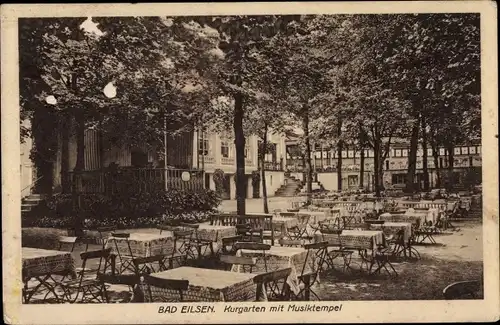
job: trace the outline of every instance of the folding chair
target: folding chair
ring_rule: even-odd
[[[267,244],[252,242],[238,242],[234,244],[234,248],[236,251],[244,249],[246,250],[257,251],[262,253],[262,257],[264,264],[265,272],[268,272],[267,259],[266,254],[265,252],[270,250],[271,249],[271,245]]]
[[[305,244],[305,240],[302,239],[298,240],[293,240],[283,239],[283,238],[279,240],[279,245],[285,247],[303,247]]]
[[[202,259],[205,255],[208,249],[210,249],[211,255],[214,256],[215,254],[212,242],[207,240],[200,239],[198,231],[200,226],[197,224],[193,224],[181,223],[179,228],[186,230],[192,229],[193,231],[191,238],[187,243],[186,248],[192,251],[193,247],[197,253],[197,258],[198,260]]]
[[[137,275],[142,275],[146,274],[155,273],[167,270],[168,268],[165,263],[168,258],[164,253],[159,255],[152,256],[146,257],[137,257],[132,260],[134,265],[135,270]],[[156,262],[157,266],[154,266]]]
[[[229,270],[228,271],[232,270],[233,266],[240,266],[243,272],[248,273],[252,273],[254,267],[256,266],[257,260],[256,258],[248,257],[241,257],[230,255],[221,255],[220,257],[220,261],[224,264],[226,265],[226,270]]]
[[[64,282],[60,284],[64,291],[64,300],[71,303],[75,303],[78,299],[81,303],[98,302],[104,302],[106,299],[105,291],[106,289],[102,282],[98,280],[97,276],[99,273],[106,273],[106,263],[102,272],[101,271],[101,264],[95,269],[88,267],[87,263],[91,260],[100,259],[102,258],[106,260],[110,258],[111,248],[94,251],[84,252],[79,255],[82,260],[82,267],[77,270],[77,279]],[[72,298],[72,293],[76,293],[76,297]],[[82,294],[80,301],[79,298],[80,294]]]
[[[111,236],[115,238],[114,243],[115,247],[120,263],[120,267],[118,273],[122,273],[128,269],[134,273],[138,273],[134,266],[133,261],[135,257],[131,248],[129,239],[130,237],[130,233],[112,233]],[[127,244],[128,252],[122,252],[119,247],[117,239],[124,239]]]
[[[188,291],[189,285],[189,280],[183,280],[165,279],[156,277],[149,275],[144,275],[144,286],[146,290],[145,300],[148,302],[184,302],[184,292]],[[159,294],[155,294],[156,291]]]
[[[257,275],[254,279],[254,283],[256,284],[256,300],[259,301],[264,295],[267,297],[267,301],[290,301],[290,290],[287,284],[287,280],[291,273],[292,268],[286,268],[282,269]]]
[[[111,225],[109,226],[99,227],[96,229],[99,233],[103,249],[104,249],[111,234],[117,230],[117,226],[115,225]]]
[[[307,228],[311,216],[307,214],[299,214],[294,217],[298,219],[298,223],[297,225],[287,229],[287,232],[291,238],[291,239],[296,240],[300,240],[309,239],[311,238],[307,238]]]
[[[304,245],[304,247],[307,251],[305,261],[301,271],[301,273],[298,277],[299,281],[299,292],[296,294],[291,291],[291,300],[296,300],[300,301],[304,300],[309,301],[311,294],[315,296],[317,300],[321,300],[317,294],[311,289],[319,280],[319,274],[323,269],[323,265],[325,258],[327,252],[328,242],[318,242],[320,243],[308,244]],[[311,269],[308,270],[306,267],[309,261],[309,257],[314,253],[314,261]],[[302,294],[305,297],[302,300]]]
[[[323,237],[323,241],[325,241],[324,235],[337,235],[337,242],[328,241],[328,248],[335,248],[332,250],[327,250],[325,257],[325,263],[330,269],[335,269],[334,264],[335,266],[334,260],[340,256],[343,260],[343,265],[342,269],[344,273],[347,270],[352,270],[350,265],[354,251],[353,250],[349,250],[343,247],[341,235],[342,233],[342,229],[323,229],[322,231]]]
[[[387,267],[388,265],[396,277],[398,274],[390,261],[396,257],[395,250],[394,246],[384,246],[380,245],[374,253],[373,260],[370,266],[369,270],[369,274],[380,274],[383,268],[389,275],[392,275],[390,270]],[[373,272],[372,269],[376,263],[377,267]]]
[[[182,265],[186,265],[189,258],[193,259],[197,258],[192,250],[192,245],[191,247],[190,242],[194,235],[194,229],[188,229],[186,230],[174,230],[174,252],[172,258],[182,259],[183,261]]]
[[[76,242],[78,238],[77,237],[65,236],[60,236],[58,239],[59,246],[57,250],[62,251],[63,246],[67,245],[71,245],[70,253],[71,252],[73,252],[75,247]]]
[[[101,283],[104,287],[104,292],[106,303],[114,302],[110,299],[108,289],[110,285],[126,285],[129,289],[129,293],[134,293],[136,288],[140,283],[140,277],[134,274],[120,275],[106,274],[102,273],[98,273],[97,278]],[[127,298],[130,300],[121,302],[125,302],[142,302],[140,298],[139,301],[137,301],[138,297],[134,294]]]

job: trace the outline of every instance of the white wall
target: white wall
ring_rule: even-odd
[[[267,196],[270,197],[274,196],[277,189],[281,187],[284,183],[285,178],[283,172],[275,171],[266,171],[266,180]],[[262,188],[262,182],[260,182],[260,195],[262,196],[263,191]]]
[[[338,177],[337,173],[318,173],[318,181],[322,184],[325,189],[325,190],[332,191],[336,191],[338,190],[337,183]]]

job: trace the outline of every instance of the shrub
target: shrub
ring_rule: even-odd
[[[67,236],[68,232],[64,230],[58,229],[34,228],[23,228],[21,237],[22,243],[22,247],[29,247],[45,249],[58,249],[58,238],[61,236]]]
[[[80,208],[76,209],[73,203],[74,199],[71,194],[63,194],[52,197],[45,204],[34,209],[23,218],[23,227],[38,227],[71,228],[79,229],[84,228],[92,228],[114,224],[121,228],[154,227],[168,220],[178,220],[191,223],[203,222],[209,219],[220,203],[220,199],[214,191],[208,190],[182,190],[172,189],[166,192],[162,191],[151,193],[143,192],[135,194],[116,194],[112,196],[107,196],[99,194],[86,194],[80,196]]]

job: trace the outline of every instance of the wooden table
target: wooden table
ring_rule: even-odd
[[[254,273],[263,273],[288,268],[292,269],[291,273],[287,280],[287,283],[292,291],[297,294],[300,290],[298,276],[300,276],[304,267],[306,272],[314,269],[316,258],[315,252],[311,251],[306,261],[307,252],[304,248],[298,247],[290,247],[272,246],[270,250],[265,252],[265,264],[264,261],[264,256],[261,251],[245,250],[241,250],[237,252],[237,256],[257,257],[257,263],[253,270]],[[233,271],[238,272],[243,271],[243,269],[235,265],[232,270]]]
[[[22,280],[24,284],[23,293],[24,302],[29,303],[30,299],[36,294],[40,294],[43,287],[48,290],[44,298],[45,300],[49,294],[52,294],[57,301],[59,301],[59,296],[56,291],[57,286],[68,276],[72,278],[76,277],[74,260],[70,252],[65,252],[26,247],[22,247]],[[33,288],[29,288],[29,281],[37,282]],[[57,279],[53,277],[57,275],[62,277],[62,279]]]
[[[187,292],[184,292],[184,301],[191,302],[217,302],[256,301],[256,286],[253,281],[255,274],[234,272],[210,269],[187,267],[180,267],[174,269],[152,274],[152,276],[159,278],[179,280],[189,280],[189,286]],[[179,292],[155,287],[151,287],[151,294],[154,302],[168,301],[180,301]],[[149,290],[145,285],[141,285],[142,290],[146,302],[151,302]]]
[[[122,256],[129,256],[132,254],[133,257],[147,257],[161,255],[173,255],[174,251],[175,243],[172,232],[163,232],[162,234],[146,233],[131,233],[129,238],[117,238],[110,236],[106,243],[106,248],[111,248],[111,254],[113,258],[111,265],[113,274],[115,273],[116,267],[116,256],[118,256],[121,261]],[[120,271],[124,271],[126,268]]]

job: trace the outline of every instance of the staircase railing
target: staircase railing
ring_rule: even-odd
[[[38,182],[40,180],[44,177],[42,176],[40,176],[34,181],[30,184],[21,190],[21,198],[23,198],[31,194],[31,190]],[[25,194],[27,190],[29,191],[27,192],[29,193]]]

